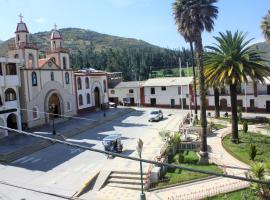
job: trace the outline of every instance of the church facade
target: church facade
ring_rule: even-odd
[[[51,118],[66,117],[71,116],[76,114],[76,101],[74,83],[74,70],[70,67],[69,50],[63,47],[63,39],[61,33],[56,28],[52,31],[50,41],[50,48],[46,48],[46,57],[39,60],[37,46],[30,41],[28,28],[21,18],[20,22],[17,25],[15,36],[15,42],[8,45],[8,56],[12,58],[16,58],[20,60],[22,65],[20,72],[21,81],[20,96],[20,101],[22,117],[22,123],[24,128],[29,128],[42,125],[49,122]]]

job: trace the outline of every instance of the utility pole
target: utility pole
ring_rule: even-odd
[[[140,167],[141,183],[141,189],[140,200],[144,200],[146,199],[143,187],[144,186],[143,183],[143,175],[142,164],[141,157],[143,145],[143,142],[140,138],[137,143],[137,147],[136,147],[138,154],[140,158]]]

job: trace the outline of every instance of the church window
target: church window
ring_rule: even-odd
[[[69,74],[67,71],[65,74],[65,83],[68,84],[70,83]]]
[[[16,100],[16,92],[13,90],[15,89],[9,88],[5,91],[5,101],[12,101]]]
[[[16,64],[14,63],[9,63],[7,64],[6,65],[6,75],[17,75],[17,73]]]
[[[16,54],[15,53],[14,58],[18,59],[16,58],[19,58],[19,56],[20,55]]]
[[[20,39],[20,36],[18,34],[17,36],[17,40],[19,43]]]
[[[90,88],[89,79],[87,76],[85,80],[86,88],[87,89],[89,89]]]
[[[2,106],[3,105],[1,95],[0,98],[0,106]]]
[[[36,72],[32,72],[32,86],[37,86],[37,76]]]
[[[107,90],[106,80],[103,80],[104,94]]]
[[[39,117],[39,113],[38,108],[36,105],[33,109],[33,119],[38,119]]]
[[[24,39],[26,39],[26,43],[28,43],[28,36],[26,34],[26,38]]]
[[[56,49],[56,43],[57,42],[53,41],[53,48]]]
[[[81,78],[79,76],[77,80],[77,84],[78,86],[77,85],[78,89],[79,90],[83,89],[82,88]]]
[[[83,105],[83,98],[81,94],[79,96],[79,104],[80,106]]]
[[[34,68],[35,66],[35,62],[34,57],[32,53],[31,52],[28,56],[28,66]]]
[[[51,79],[51,81],[54,81],[54,73],[52,72],[50,73]]]
[[[2,63],[0,63],[0,75],[3,75],[2,70]]]
[[[63,69],[66,69],[67,65],[66,67],[67,64],[66,63],[66,57],[64,57],[62,58],[63,62]]]
[[[91,102],[90,95],[91,94],[87,93],[87,104],[90,104]]]

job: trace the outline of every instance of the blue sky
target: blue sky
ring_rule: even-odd
[[[173,48],[178,48],[187,45],[181,36],[177,33],[172,14],[172,4],[175,0],[0,0],[1,5],[0,20],[0,40],[5,40],[14,36],[16,24],[19,20],[18,16],[21,12],[30,32],[33,33],[52,29],[55,23],[61,28],[72,27],[83,28],[103,33],[131,38],[141,39],[153,44],[164,47]],[[215,23],[215,29],[213,33],[203,33],[203,43],[207,45],[215,41],[211,37],[226,30],[240,30],[248,33],[248,38],[255,38],[253,42],[263,41],[263,37],[260,29],[260,23],[262,18],[270,7],[270,0],[220,0],[217,4],[219,8],[219,16]]]

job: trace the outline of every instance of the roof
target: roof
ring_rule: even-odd
[[[175,86],[184,85],[188,85],[192,83],[193,77],[166,77],[164,78],[158,78],[148,79],[143,85],[144,87],[159,86]]]
[[[146,82],[144,81],[130,81],[126,82],[121,82],[117,84],[114,88],[135,88],[140,86],[144,86],[142,85]]]
[[[29,33],[28,29],[25,23],[23,22],[19,22],[17,25],[16,32],[14,33],[23,32]]]
[[[51,36],[51,40],[56,39],[62,39],[61,33],[57,30],[56,29],[52,31]]]

